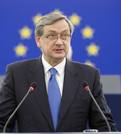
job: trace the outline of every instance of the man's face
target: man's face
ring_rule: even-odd
[[[45,59],[50,63],[56,61],[54,62],[58,61],[60,62],[62,61],[64,57],[66,57],[67,54],[69,49],[71,37],[70,30],[68,24],[65,20],[60,20],[54,23],[55,24],[45,26],[43,31],[44,31],[43,35],[40,37],[36,37],[36,41],[39,48],[40,47],[43,53]]]

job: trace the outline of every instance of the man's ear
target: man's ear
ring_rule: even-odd
[[[41,46],[41,37],[40,36],[36,36],[35,39],[37,46],[38,47],[40,48]]]

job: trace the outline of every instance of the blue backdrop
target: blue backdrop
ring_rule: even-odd
[[[119,0],[75,0],[66,1],[64,0],[51,0],[53,1],[47,0],[0,0],[0,75],[4,75],[6,66],[8,64],[15,61],[37,57],[40,55],[40,50],[36,46],[34,39],[34,26],[38,19],[42,15],[46,14],[46,13],[54,11],[58,11],[62,12],[67,15],[71,22],[75,25],[75,29],[72,40],[72,54],[71,58],[74,60],[97,67],[100,71],[102,75],[121,75],[121,59],[120,61],[121,53],[121,1]],[[121,109],[121,94],[113,95],[106,95],[109,104],[111,108],[119,130],[121,130],[121,115],[120,117]]]

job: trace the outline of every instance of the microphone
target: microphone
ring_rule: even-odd
[[[89,87],[89,85],[85,80],[82,85],[83,85],[83,89],[89,92],[89,94],[91,97],[96,106],[101,114],[101,115],[105,121],[106,124],[109,132],[111,132],[111,128],[109,123],[106,117],[98,104],[93,95]]]
[[[34,91],[37,86],[36,82],[32,82],[30,85],[30,86],[27,92],[22,99],[18,105],[9,117],[5,124],[3,129],[3,133],[5,133],[8,125],[11,120],[19,108],[23,103],[30,93]]]

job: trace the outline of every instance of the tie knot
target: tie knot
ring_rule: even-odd
[[[57,72],[58,71],[54,68],[52,68],[49,70],[52,76],[53,74],[55,76]]]

